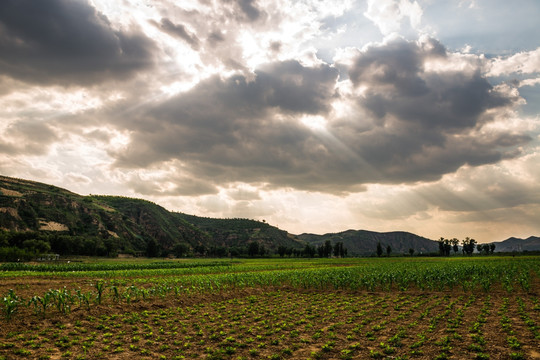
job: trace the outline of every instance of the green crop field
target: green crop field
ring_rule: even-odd
[[[58,264],[0,264],[0,359],[266,359],[540,359],[540,305],[538,291],[540,280],[540,256],[502,257],[413,258],[391,258],[212,260],[95,260]]]

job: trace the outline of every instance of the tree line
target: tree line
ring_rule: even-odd
[[[303,248],[280,245],[274,250],[256,241],[251,241],[244,245],[228,246],[223,246],[200,244],[194,246],[183,242],[176,243],[169,248],[164,248],[154,239],[141,239],[141,245],[147,246],[137,250],[123,248],[121,239],[111,237],[105,238],[98,236],[76,236],[62,233],[26,232],[14,232],[0,230],[0,261],[26,261],[34,259],[40,255],[52,253],[64,256],[69,255],[100,256],[116,257],[120,252],[138,256],[157,257],[166,257],[170,256],[179,257],[252,257],[250,258],[273,256],[287,257],[326,258],[332,257],[341,258],[345,257],[349,254],[342,241],[334,243],[329,239],[319,245],[305,244]],[[441,237],[438,241],[440,256],[450,256],[452,252],[456,254],[461,251],[465,255],[470,255],[476,251],[481,254],[486,255],[493,254],[496,247],[496,244],[478,244],[475,239],[467,237],[461,241],[456,238],[448,239]],[[384,247],[378,242],[376,252],[379,257],[386,253],[387,257],[391,255],[392,249],[390,245]],[[415,249],[409,249],[409,255],[413,256]]]
[[[487,255],[489,254],[493,254],[496,247],[496,245],[492,243],[490,244],[478,244],[476,240],[472,238],[467,237],[461,241],[462,249],[462,253],[467,255],[471,255],[476,249],[479,253]],[[448,239],[442,237],[438,240],[439,250],[439,254],[442,256],[449,256],[452,251],[456,254],[459,252],[459,245],[460,241],[456,238]]]
[[[463,255],[472,255],[476,249],[480,254],[487,255],[493,254],[496,247],[495,243],[485,244],[478,244],[476,240],[472,238],[467,237],[461,241],[461,250]],[[450,256],[452,252],[456,255],[459,251],[460,240],[456,238],[448,239],[442,237],[437,241],[439,248],[438,255],[443,256]],[[386,250],[386,256],[390,256],[392,250],[390,245],[386,245],[386,249],[383,249],[383,245],[379,242],[376,249],[376,253],[378,257],[382,256]],[[413,256],[416,251],[410,247],[408,255]]]
[[[107,238],[103,238],[98,236],[77,236],[55,233],[48,233],[27,231],[25,232],[16,232],[0,231],[0,261],[27,261],[35,258],[42,254],[54,253],[62,255],[108,256],[113,257],[117,256],[119,249],[119,243],[117,239],[111,237]]]
[[[324,243],[317,246],[309,244],[305,244],[304,249],[299,249],[290,247],[280,246],[277,249],[277,254],[281,257],[305,257],[312,258],[317,257],[321,258],[338,257],[342,258],[347,256],[348,250],[344,247],[343,242],[336,242],[334,245],[330,240],[326,240]]]
[[[347,257],[347,250],[340,241],[334,244],[329,240],[318,246],[307,244],[302,248],[297,248],[280,245],[274,251],[263,244],[255,241],[250,241],[246,245],[226,246],[209,245],[201,243],[193,246],[184,242],[177,243],[168,248],[164,248],[155,238],[141,239],[142,248],[138,250],[122,248],[122,239],[110,237],[106,238],[98,236],[77,236],[59,233],[33,232],[32,231],[18,232],[0,230],[0,261],[28,261],[36,258],[43,254],[58,254],[62,256],[92,256],[115,257],[121,252],[137,256],[158,257],[248,257],[254,258],[278,255],[292,257]]]
[[[273,256],[278,255],[281,257],[294,257],[298,258],[303,257],[311,258],[318,257],[322,258],[337,257],[347,257],[347,250],[341,241],[334,244],[328,239],[324,244],[317,246],[309,244],[305,244],[303,248],[298,248],[281,245],[274,251],[266,247],[265,245],[255,241],[251,241],[245,246],[233,246],[229,247],[221,246],[212,246],[208,247],[201,244],[194,247],[191,253],[186,249],[187,252],[183,254],[173,252],[175,256],[188,256],[192,255],[196,256],[215,257],[247,257],[252,258]]]

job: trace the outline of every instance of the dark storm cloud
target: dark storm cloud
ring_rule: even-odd
[[[450,61],[443,46],[433,39],[424,44],[402,40],[396,40],[387,44],[371,47],[360,53],[349,70],[349,76],[354,85],[366,89],[364,95],[356,99],[359,107],[371,114],[373,127],[367,131],[353,131],[353,126],[337,129],[335,134],[353,147],[355,152],[368,161],[380,173],[372,181],[391,182],[434,180],[467,164],[475,166],[497,162],[513,154],[500,151],[504,147],[516,146],[532,140],[526,135],[495,134],[475,136],[476,130],[492,119],[485,115],[488,110],[510,106],[515,99],[496,92],[486,79],[480,75],[480,68],[470,72],[460,71],[425,71],[425,63],[431,60]]]
[[[106,17],[84,1],[55,0],[45,1],[19,0],[5,0],[0,2],[0,73],[26,82],[71,84],[72,83],[92,83],[104,80],[122,78],[151,65],[153,44],[145,35],[114,30]]]
[[[384,46],[373,47],[360,55],[349,71],[349,76],[355,86],[368,86],[366,97],[358,100],[378,118],[382,119],[389,115],[393,115],[404,121],[431,128],[449,129],[453,128],[459,131],[468,127],[474,127],[479,120],[479,115],[488,109],[509,104],[509,99],[498,96],[491,92],[492,88],[487,79],[481,76],[479,70],[470,75],[462,72],[427,73],[423,70],[425,61],[435,58],[442,58],[446,56],[441,44],[432,40],[432,44],[427,49],[417,44],[401,40],[396,40]]]
[[[426,71],[425,64],[430,60],[451,61],[443,46],[433,40],[421,44],[399,40],[390,43],[371,47],[360,52],[350,68],[350,77],[353,85],[364,90],[360,96],[342,95],[335,90],[339,75],[336,68],[324,65],[310,68],[295,61],[273,63],[257,70],[253,79],[238,75],[225,78],[215,76],[200,83],[192,89],[124,121],[121,125],[132,131],[131,144],[120,153],[111,154],[117,158],[116,167],[146,167],[173,160],[182,164],[182,171],[201,181],[219,185],[237,181],[267,184],[269,188],[290,187],[298,189],[337,193],[362,189],[362,184],[432,181],[465,165],[476,166],[495,163],[518,155],[517,148],[531,140],[526,134],[481,131],[483,126],[493,120],[492,110],[511,106],[519,99],[497,92],[477,70],[467,71]],[[331,103],[335,100],[348,101],[352,110],[340,119],[333,114]],[[309,115],[328,120],[325,129],[309,128]]]
[[[175,24],[168,19],[164,17],[159,24],[155,24],[157,25],[166,32],[171,35],[179,38],[185,41],[195,50],[199,49],[200,42],[198,38],[195,34],[191,34],[184,25],[180,24]]]

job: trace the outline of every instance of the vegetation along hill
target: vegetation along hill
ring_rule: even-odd
[[[176,252],[185,252],[194,247],[208,242],[209,235],[158,205],[144,200],[112,196],[82,196],[57,187],[36,182],[0,176],[0,227],[3,231],[0,237],[0,247],[17,247],[32,252],[43,252],[47,250],[64,255],[74,254],[83,255],[114,255],[119,252],[156,256]]]
[[[292,235],[285,231],[270,225],[264,221],[258,221],[254,220],[237,218],[233,219],[220,219],[205,217],[201,217],[180,213],[176,213],[177,216],[195,226],[211,236],[211,243],[216,246],[218,251],[223,248],[232,250],[234,256],[237,253],[247,252],[252,244],[257,244],[257,249],[260,255],[271,253],[275,253],[278,247],[282,246],[287,248],[298,249],[302,248],[302,244]]]
[[[17,248],[25,250],[26,254],[20,251],[13,252],[11,258],[18,258],[49,251],[63,255],[88,255],[113,256],[120,252],[151,256],[183,255],[222,256],[248,254],[249,246],[256,244],[256,255],[274,254],[279,246],[298,249],[303,246],[288,233],[264,222],[246,219],[213,219],[171,212],[156,204],[145,200],[116,196],[82,196],[58,187],[37,182],[0,176],[0,248]],[[10,258],[5,253],[1,258]]]
[[[332,243],[343,242],[343,246],[348,249],[348,255],[367,256],[376,254],[377,245],[380,243],[385,253],[389,245],[391,249],[391,253],[398,254],[407,254],[411,248],[416,254],[427,253],[434,253],[438,251],[438,243],[432,240],[407,232],[388,232],[382,233],[363,230],[347,230],[347,231],[336,233],[330,233],[322,235],[308,234],[304,234],[298,235],[298,238],[311,244],[317,246],[322,244],[329,239]]]

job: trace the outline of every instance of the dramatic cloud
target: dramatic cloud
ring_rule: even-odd
[[[427,232],[438,232],[443,236],[455,236],[463,238],[474,231],[480,235],[480,240],[499,239],[517,234],[522,236],[535,231],[540,199],[540,188],[536,185],[540,179],[535,163],[539,160],[539,153],[537,148],[534,153],[525,156],[516,161],[504,161],[498,164],[475,168],[465,167],[435,183],[419,184],[409,187],[376,186],[364,194],[354,197],[355,202],[351,202],[351,210],[372,219],[387,219],[388,223],[400,224],[404,228],[412,228],[422,223]]]
[[[28,82],[61,84],[90,83],[117,78],[124,78],[151,65],[153,44],[148,38],[139,33],[132,33],[113,29],[107,18],[84,1],[55,0],[43,2],[36,2],[28,0],[7,0],[0,3],[0,73]]]
[[[357,98],[360,106],[369,112],[372,126],[369,130],[363,129],[356,134],[361,157],[368,160],[392,181],[425,180],[436,178],[465,164],[478,165],[494,162],[512,154],[501,152],[501,148],[520,145],[531,139],[526,136],[483,132],[481,127],[495,119],[489,114],[496,109],[510,106],[519,100],[511,94],[497,92],[481,74],[481,68],[477,66],[467,71],[453,69],[452,64],[457,65],[460,60],[447,54],[443,46],[432,39],[419,43],[395,40],[383,45],[370,47],[358,54],[349,72],[354,87],[362,89],[362,95]],[[353,136],[349,128],[343,135]],[[380,178],[373,180],[384,181]]]
[[[451,56],[441,44],[430,38],[417,43],[397,39],[358,51],[348,71],[354,89],[352,94],[340,94],[337,69],[329,66],[306,67],[295,61],[270,64],[256,71],[253,80],[238,74],[228,78],[212,77],[193,88],[151,108],[123,123],[131,132],[131,143],[125,149],[115,154],[117,165],[128,168],[154,166],[176,159],[186,174],[216,185],[239,181],[265,183],[271,187],[290,187],[298,189],[337,193],[359,189],[363,184],[376,182],[397,183],[427,180],[432,181],[465,165],[478,166],[517,156],[516,148],[532,140],[527,134],[486,131],[483,127],[496,119],[490,114],[497,109],[512,107],[519,99],[511,94],[497,91],[481,74],[480,62],[471,64],[472,68],[466,71],[455,70],[451,65],[463,60]],[[335,113],[333,105],[352,103],[355,110],[344,118]]]
[[[323,114],[330,111],[329,101],[335,96],[334,86],[338,75],[336,70],[328,66],[314,68],[306,67],[295,61],[290,61],[269,65],[257,71],[252,82],[240,75],[223,80],[219,77],[214,77],[202,82],[190,91],[179,95],[150,109],[124,125],[132,132],[131,144],[118,155],[118,165],[129,167],[154,165],[175,158],[199,178],[207,178],[219,183],[240,180],[267,181],[276,176],[290,177],[294,174],[302,178],[312,176],[306,173],[308,166],[299,162],[305,160],[316,161],[317,152],[304,146],[312,137],[307,129],[294,118],[308,114]],[[274,175],[267,173],[265,169],[270,170]]]

